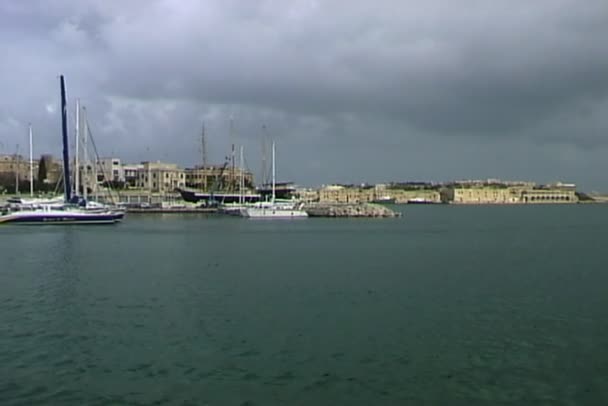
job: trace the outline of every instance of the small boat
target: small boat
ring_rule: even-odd
[[[123,212],[111,210],[94,210],[77,208],[63,204],[58,206],[51,205],[47,205],[28,207],[27,206],[10,208],[0,215],[0,223],[25,224],[63,224],[67,225],[74,224],[112,224],[121,220],[124,216]]]
[[[67,107],[65,89],[65,82],[63,74],[60,78],[62,114],[62,125],[64,197],[63,201],[32,199],[28,201],[13,201],[1,209],[0,216],[0,223],[5,224],[111,224],[121,221],[124,216],[124,211],[111,209],[102,205],[87,202],[77,196],[72,196],[70,180],[69,149],[67,123]]]
[[[305,218],[309,217],[306,211],[302,210],[302,205],[298,203],[286,203],[274,201],[272,202],[261,202],[253,204],[241,209],[240,214],[242,217],[253,218],[285,219]]]
[[[272,146],[272,183],[271,200],[268,202],[260,202],[248,205],[240,210],[240,215],[243,217],[255,219],[286,219],[307,218],[308,216],[307,212],[302,209],[302,204],[295,201],[279,201],[276,199],[275,164],[275,145],[273,141]]]
[[[430,200],[423,197],[417,197],[415,198],[409,199],[407,202],[407,204],[433,204],[437,202]]]
[[[64,196],[60,196],[49,198],[23,198],[18,196],[16,197],[12,197],[7,199],[7,203],[17,205],[43,205],[45,204],[50,205],[59,204],[63,204],[64,200]]]
[[[379,204],[394,204],[396,203],[396,199],[389,196],[382,196],[372,201],[372,203]]]

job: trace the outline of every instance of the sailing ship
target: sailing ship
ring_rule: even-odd
[[[275,157],[275,145],[273,141],[272,146],[272,179],[271,200],[268,202],[258,202],[240,209],[240,215],[244,217],[256,219],[284,219],[307,218],[308,216],[307,212],[302,209],[302,205],[300,202],[292,201],[278,201],[276,197],[276,180]]]
[[[113,224],[122,220],[124,211],[111,209],[104,206],[92,206],[87,204],[86,200],[72,194],[70,179],[69,151],[67,121],[67,107],[64,75],[60,75],[60,82],[61,91],[62,125],[63,163],[63,172],[64,194],[63,201],[45,201],[33,199],[29,201],[11,202],[0,211],[0,223],[29,224]]]

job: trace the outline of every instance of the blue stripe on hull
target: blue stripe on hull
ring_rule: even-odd
[[[57,217],[55,216],[48,217],[40,216],[24,217],[9,219],[7,219],[1,223],[7,224],[34,225],[67,225],[90,224],[112,224],[121,220],[124,215],[105,215],[75,216],[68,216]]]

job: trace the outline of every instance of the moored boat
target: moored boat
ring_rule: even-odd
[[[14,201],[3,207],[0,216],[0,223],[7,224],[111,224],[121,221],[124,216],[124,211],[112,209],[102,205],[89,203],[72,194],[70,179],[70,170],[67,119],[67,108],[64,78],[62,74],[60,78],[62,117],[63,170],[64,195],[63,201],[55,200],[46,201],[33,199],[28,201]]]
[[[307,212],[302,209],[302,205],[295,201],[285,201],[281,202],[276,199],[276,192],[275,188],[276,184],[275,179],[275,145],[273,141],[272,148],[272,179],[271,200],[268,202],[260,202],[247,206],[240,210],[240,215],[243,217],[255,219],[286,219],[307,218],[308,216]]]

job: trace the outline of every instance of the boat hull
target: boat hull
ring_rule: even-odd
[[[125,214],[121,212],[102,212],[92,213],[80,212],[46,211],[21,211],[0,216],[0,224],[37,225],[43,224],[54,225],[67,225],[90,224],[113,224],[121,221]]]
[[[268,208],[264,207],[262,208],[252,207],[252,208],[241,209],[241,216],[244,217],[254,219],[291,219],[306,218],[309,216],[305,211],[296,209],[284,209]]]
[[[238,193],[209,193],[183,189],[179,189],[179,193],[184,201],[192,203],[203,203],[207,205],[220,204],[227,204],[238,203],[243,200],[248,203],[253,203],[261,200],[261,195],[257,194],[249,194],[241,195]]]

